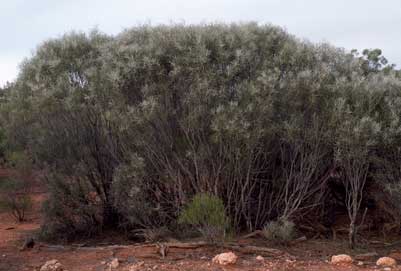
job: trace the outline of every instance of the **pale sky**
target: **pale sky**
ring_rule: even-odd
[[[88,31],[96,26],[100,31],[110,34],[115,34],[126,28],[139,24],[148,23],[155,25],[161,23],[184,23],[188,24],[214,22],[243,22],[254,21],[262,23],[270,23],[286,28],[288,32],[302,38],[315,42],[327,42],[346,49],[381,48],[389,61],[401,68],[401,0],[260,0],[103,0],[0,0],[0,86],[7,81],[14,80],[18,72],[18,66],[25,57],[31,56],[37,46],[46,39],[60,36],[64,33],[73,30]]]

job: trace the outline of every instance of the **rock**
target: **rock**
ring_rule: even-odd
[[[225,252],[227,253],[222,253],[215,256],[212,260],[212,262],[217,264],[224,265],[235,264],[238,258],[233,252]]]
[[[339,254],[341,255],[336,255],[332,256],[331,261],[332,264],[338,264],[351,263],[353,262],[353,258],[352,260],[351,256],[344,254]]]
[[[260,255],[259,254],[256,258],[257,261],[263,262],[264,261],[264,257]]]
[[[54,260],[47,261],[40,269],[40,271],[64,271],[64,269],[62,265],[57,260],[53,259]]]
[[[390,267],[395,266],[397,265],[396,260],[390,257],[382,257],[378,259],[376,263],[377,266],[383,266],[381,267],[385,266]]]
[[[387,271],[389,271],[393,269],[389,267],[386,267],[382,270]]]
[[[358,261],[357,265],[359,266],[363,266],[365,264],[361,261]]]
[[[115,269],[119,267],[119,262],[118,258],[114,258],[110,263],[110,268]]]

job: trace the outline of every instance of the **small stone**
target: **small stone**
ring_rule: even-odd
[[[359,266],[361,266],[365,264],[361,261],[358,261],[357,264]]]
[[[382,269],[385,271],[389,271],[393,269],[390,267],[386,267]]]
[[[101,261],[101,264],[104,265],[106,264],[106,261]]]
[[[40,269],[40,271],[63,271],[64,269],[63,267],[57,260],[53,259],[54,260],[47,261]]]
[[[264,261],[264,257],[260,255],[259,254],[256,258],[257,261],[263,262]]]
[[[235,264],[238,258],[239,257],[232,252],[225,252],[227,253],[222,253],[215,256],[212,260],[212,262],[220,265],[224,265]]]
[[[385,266],[389,267],[396,266],[397,264],[396,260],[390,257],[382,257],[378,259],[376,263],[377,266]]]
[[[119,267],[119,262],[118,258],[114,258],[110,263],[110,268],[115,269]]]
[[[331,261],[332,264],[339,264],[352,263],[353,261],[353,260],[349,255],[343,254],[339,254],[341,255],[336,255],[332,256]]]

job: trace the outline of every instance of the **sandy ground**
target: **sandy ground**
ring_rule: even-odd
[[[333,265],[327,262],[333,254],[348,253],[352,255],[369,252],[377,252],[379,256],[393,255],[401,265],[401,246],[386,250],[372,247],[351,251],[347,249],[345,241],[309,240],[297,244],[287,248],[278,248],[286,251],[291,257],[284,256],[275,258],[266,256],[264,261],[256,261],[256,255],[235,253],[240,257],[236,265],[230,266],[221,266],[214,264],[211,260],[215,255],[227,251],[222,249],[212,248],[182,249],[170,249],[166,258],[161,258],[154,247],[144,247],[139,244],[133,244],[123,248],[103,247],[104,248],[83,247],[79,248],[70,244],[61,249],[47,246],[47,244],[37,244],[33,250],[19,251],[24,238],[33,234],[39,229],[41,220],[40,213],[41,202],[45,199],[45,193],[36,191],[33,195],[34,203],[34,210],[29,214],[27,222],[20,224],[15,223],[10,215],[4,213],[0,213],[0,271],[9,271],[38,270],[47,260],[56,259],[69,271],[106,271],[111,270],[107,264],[114,258],[118,258],[120,262],[119,267],[112,270],[128,270],[133,265],[138,265],[137,270],[196,270],[215,271],[222,270],[269,271],[300,270],[306,271],[335,270],[343,271],[348,270],[381,270],[374,264],[378,257],[365,260],[362,267],[356,264],[340,265]],[[246,241],[253,245],[261,245],[260,240],[255,239]],[[391,269],[394,270],[401,270],[401,266]]]

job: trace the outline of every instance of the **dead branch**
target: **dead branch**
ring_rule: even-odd
[[[236,251],[246,254],[261,254],[271,256],[278,256],[289,255],[283,251],[276,249],[264,247],[252,246],[244,246],[232,243],[230,244],[217,245],[206,242],[201,241],[199,242],[195,242],[181,243],[179,242],[163,243],[164,246],[169,248],[186,249],[195,249],[203,247],[219,247]],[[61,250],[84,250],[88,251],[93,250],[101,250],[124,249],[132,249],[149,247],[153,247],[157,248],[157,243],[153,244],[133,245],[114,245],[94,247],[84,247],[80,246],[76,247],[69,246],[53,245],[40,245],[40,247],[45,249],[54,251]],[[298,241],[302,241],[306,239],[306,237],[301,237]]]
[[[266,247],[250,246],[230,245],[222,245],[221,247],[232,250],[240,252],[246,254],[262,254],[270,256],[280,256],[287,255],[287,253],[277,249],[268,248]]]
[[[255,230],[257,231],[254,231],[241,237],[240,239],[244,239],[253,238],[251,237],[259,236],[264,237],[263,232],[264,231],[259,230]]]
[[[305,236],[301,236],[303,237],[300,237],[296,239],[291,241],[290,244],[291,245],[292,245],[305,241],[307,241],[307,237]]]

